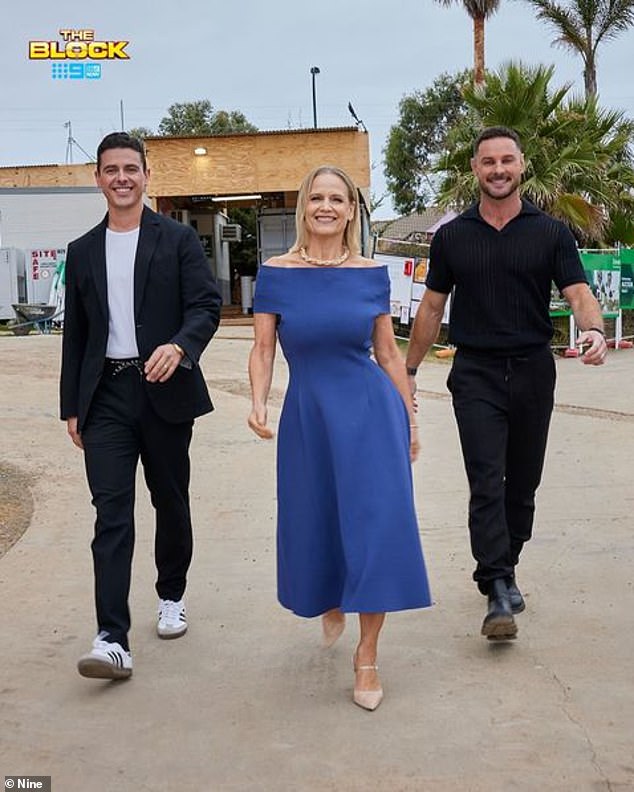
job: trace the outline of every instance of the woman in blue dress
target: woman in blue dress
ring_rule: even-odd
[[[353,701],[361,707],[374,711],[384,697],[376,663],[378,640],[386,612],[430,606],[431,600],[414,507],[411,466],[418,453],[417,427],[403,359],[394,339],[389,300],[389,281],[386,267],[360,255],[360,227],[357,191],[349,176],[338,168],[323,165],[307,175],[299,190],[296,215],[297,240],[289,252],[266,262],[259,268],[254,304],[255,342],[248,361],[253,400],[248,425],[260,438],[271,438],[266,405],[271,383],[277,338],[288,362],[290,376],[279,425],[277,469],[278,507],[277,544],[278,596],[280,603],[302,617],[321,615],[324,643],[331,646],[344,631],[346,611],[359,613],[360,636],[353,659],[355,677]]]

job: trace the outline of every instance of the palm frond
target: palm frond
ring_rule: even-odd
[[[634,0],[604,0],[600,14],[595,24],[595,48],[603,40],[613,39],[633,25],[634,25]]]
[[[469,16],[473,19],[478,18],[483,19],[487,19],[498,10],[501,0],[435,0],[446,8],[456,4],[462,5]]]
[[[525,0],[537,10],[537,18],[545,22],[555,29],[557,36],[554,42],[555,45],[570,48],[582,54],[587,45],[586,28],[579,12],[572,8],[568,8],[550,0]]]
[[[522,192],[539,206],[565,221],[582,237],[600,242],[612,214],[619,212],[629,215],[624,206],[634,205],[634,158],[632,150],[634,123],[620,111],[602,109],[595,98],[587,99],[569,95],[570,86],[551,87],[554,69],[543,66],[532,67],[519,63],[508,63],[496,72],[488,75],[482,88],[466,87],[462,92],[471,111],[453,130],[446,140],[447,151],[437,163],[437,172],[443,176],[440,192],[441,205],[460,208],[476,199],[478,191],[470,166],[472,141],[483,127],[498,125],[510,126],[518,131],[523,143],[526,166]]]

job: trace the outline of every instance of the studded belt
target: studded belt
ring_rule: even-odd
[[[144,368],[143,361],[139,358],[119,359],[105,358],[105,373],[111,377],[115,377],[124,371],[131,368],[136,369],[142,378],[144,375]]]

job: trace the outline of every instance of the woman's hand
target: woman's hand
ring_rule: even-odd
[[[420,449],[420,445],[418,435],[418,426],[410,426],[410,459],[412,463],[415,462],[418,457]]]
[[[273,431],[267,426],[267,410],[265,406],[253,408],[248,418],[248,424],[252,431],[254,431],[261,439],[271,439],[274,435]]]

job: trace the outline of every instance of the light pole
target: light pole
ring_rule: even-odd
[[[310,70],[312,77],[312,91],[313,113],[313,125],[316,130],[317,127],[317,116],[316,101],[315,80],[315,76],[320,73],[320,69],[316,66],[312,66]]]

